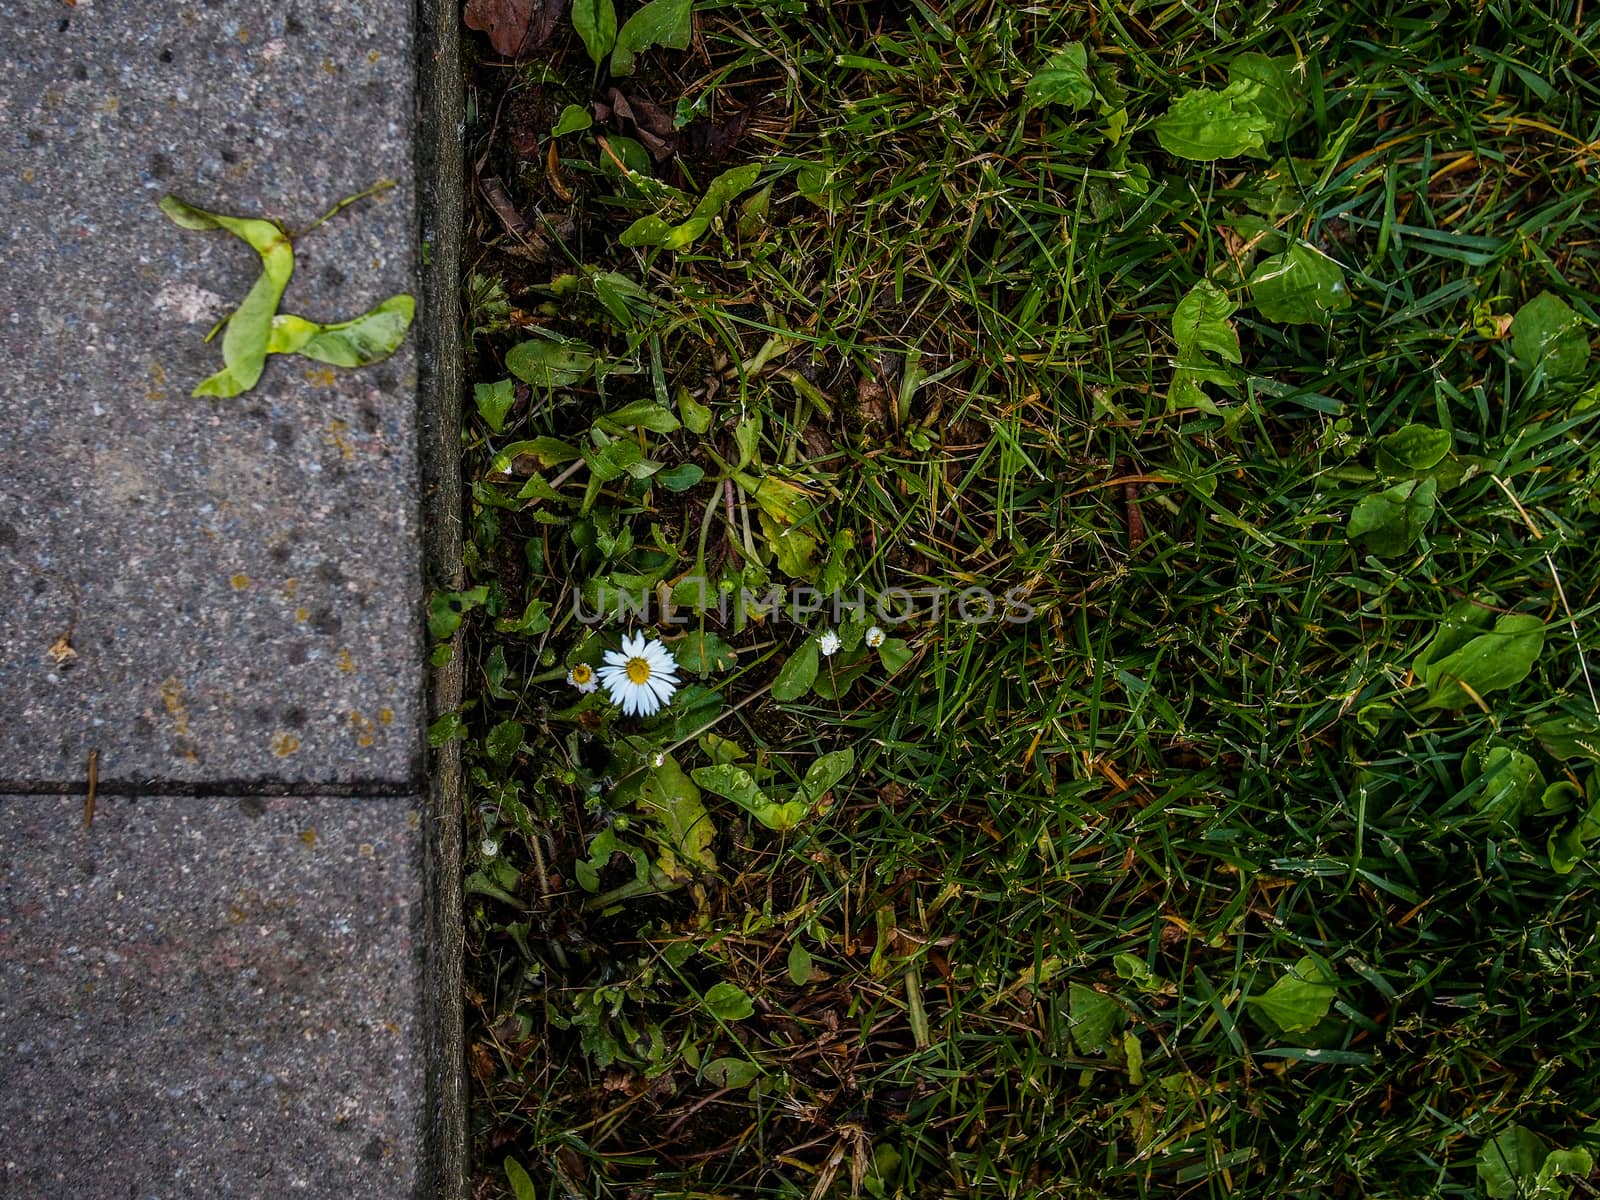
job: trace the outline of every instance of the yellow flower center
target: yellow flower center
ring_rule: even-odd
[[[573,667],[571,671],[573,682],[580,685],[588,683],[592,676],[593,672],[591,667],[586,664],[578,664]]]
[[[643,684],[651,677],[651,668],[649,662],[643,657],[633,657],[626,663],[625,671],[630,681],[635,684]]]

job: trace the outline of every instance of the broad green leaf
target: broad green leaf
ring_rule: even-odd
[[[1544,776],[1537,763],[1531,756],[1503,743],[1480,742],[1467,752],[1462,763],[1464,783],[1479,785],[1471,798],[1472,808],[1495,820],[1511,824],[1538,806],[1545,787]]]
[[[552,129],[552,135],[558,137],[589,129],[592,124],[592,116],[588,109],[577,105],[567,104]]]
[[[637,806],[641,814],[651,822],[659,850],[656,865],[668,878],[685,883],[699,873],[715,871],[717,864],[712,845],[716,835],[710,817],[702,802],[700,790],[671,755],[666,755],[661,766],[652,767],[640,785]]]
[[[704,195],[693,210],[692,217],[709,221],[723,212],[727,204],[754,185],[760,173],[760,163],[750,163],[724,172],[711,181]]]
[[[824,699],[837,700],[845,696],[856,681],[864,675],[871,663],[864,655],[861,661],[847,664],[836,658],[829,661],[825,668],[820,669],[812,688],[815,694]]]
[[[702,1071],[702,1077],[714,1086],[720,1088],[745,1088],[763,1075],[763,1071],[759,1065],[747,1059],[728,1056],[716,1058],[707,1063]]]
[[[1328,1014],[1337,991],[1331,978],[1313,956],[1305,956],[1289,972],[1279,978],[1265,993],[1247,998],[1248,1002],[1255,1005],[1284,1033],[1295,1033],[1310,1030]]]
[[[691,0],[650,0],[631,16],[617,34],[610,66],[613,76],[626,76],[632,73],[636,55],[653,46],[682,50],[688,47],[692,35]]]
[[[694,631],[685,635],[683,639],[673,645],[672,651],[680,667],[700,675],[730,670],[737,665],[737,653],[729,644],[716,634],[700,631]]]
[[[437,642],[451,637],[459,627],[466,612],[483,604],[487,600],[488,586],[480,585],[471,589],[458,592],[441,591],[433,593],[428,602],[428,624],[430,636]]]
[[[1429,692],[1425,707],[1460,708],[1475,702],[1474,698],[1514,685],[1529,675],[1543,647],[1545,632],[1544,622],[1530,614],[1507,614],[1495,621],[1493,629],[1474,637],[1463,646],[1441,657],[1431,657],[1416,670]]]
[[[1125,1011],[1115,998],[1082,984],[1072,983],[1069,987],[1069,1006],[1071,1039],[1080,1054],[1096,1054],[1104,1052],[1112,1043],[1113,1034],[1126,1018]]]
[[[1512,321],[1512,350],[1520,369],[1528,376],[1541,368],[1546,379],[1559,382],[1571,381],[1584,375],[1590,352],[1589,338],[1583,319],[1565,301],[1545,290],[1519,308]]]
[[[515,441],[506,445],[492,457],[490,464],[490,474],[524,474],[532,467],[521,460],[532,459],[545,469],[576,460],[581,455],[578,448],[557,438],[545,437]]]
[[[1058,103],[1074,108],[1088,107],[1096,100],[1097,94],[1088,69],[1088,53],[1082,42],[1072,42],[1051,56],[1044,66],[1034,74],[1027,84],[1024,92],[1026,107],[1033,108]]]
[[[224,370],[201,382],[193,394],[226,397],[236,396],[255,386],[263,370],[277,307],[294,270],[294,257],[289,235],[276,223],[264,220],[234,217],[195,208],[170,195],[160,201],[161,210],[178,225],[191,230],[221,229],[240,237],[256,251],[262,260],[262,271],[237,309],[229,316],[223,339]]]
[[[1568,874],[1587,856],[1587,843],[1600,838],[1600,796],[1595,796],[1576,820],[1561,830],[1552,832],[1547,840],[1547,848],[1553,869],[1559,874]],[[1571,792],[1578,792],[1569,784],[1556,784],[1551,788],[1558,787]],[[1595,786],[1596,776],[1591,774],[1590,783],[1591,790]],[[1582,802],[1581,794],[1573,798]]]
[[[853,769],[855,762],[853,749],[846,749],[820,755],[809,767],[801,785],[802,792],[814,804]]]
[[[914,656],[914,652],[906,640],[899,638],[887,638],[877,651],[881,665],[887,674],[894,675],[904,668]]]
[[[1123,1031],[1122,1044],[1129,1082],[1133,1086],[1139,1086],[1144,1082],[1143,1069],[1144,1056],[1141,1042],[1136,1031],[1132,1029]]]
[[[1288,56],[1274,58],[1250,51],[1238,55],[1230,61],[1228,68],[1230,84],[1245,82],[1260,85],[1254,100],[1256,108],[1271,124],[1266,136],[1270,142],[1284,138],[1304,106],[1290,77],[1296,61]]]
[[[804,819],[808,806],[802,801],[775,802],[765,795],[748,771],[730,764],[721,764],[714,766],[697,768],[691,773],[695,783],[706,790],[734,802],[769,828],[781,832],[794,828]]]
[[[280,314],[273,318],[268,353],[293,353],[338,367],[352,368],[370,365],[394,353],[403,341],[414,317],[416,300],[409,294],[398,294],[387,299],[367,312],[346,322],[324,325],[294,315]]]
[[[1254,80],[1238,79],[1222,89],[1198,89],[1181,95],[1153,126],[1158,141],[1165,150],[1176,157],[1194,161],[1211,161],[1249,154],[1265,157],[1266,144],[1275,127],[1274,119],[1262,111],[1260,99],[1262,85]]]
[[[444,714],[433,722],[427,729],[427,740],[430,747],[436,748],[465,737],[466,727],[461,713],[452,711]]]
[[[1465,646],[1478,634],[1488,629],[1494,614],[1488,606],[1469,598],[1452,604],[1443,616],[1426,646],[1420,651],[1413,665],[1413,673],[1420,677],[1425,673],[1431,663],[1438,661]]]
[[[534,386],[547,389],[574,385],[588,378],[595,368],[597,357],[593,347],[580,340],[538,337],[524,341],[513,347],[506,357],[505,366],[515,377]]]
[[[572,0],[570,12],[574,28],[581,38],[592,61],[598,66],[612,50],[617,38],[617,21],[613,0]]]
[[[1572,1195],[1572,1186],[1558,1177],[1568,1175],[1581,1179],[1592,1173],[1594,1164],[1588,1150],[1551,1150],[1540,1136],[1521,1125],[1514,1125],[1480,1147],[1476,1160],[1477,1176],[1484,1195],[1491,1200],[1564,1200]]]
[[[699,484],[704,477],[705,472],[699,465],[692,463],[683,463],[663,470],[655,477],[657,482],[670,491],[677,493],[686,492]]]
[[[1384,437],[1378,442],[1379,466],[1390,474],[1396,474],[1428,471],[1438,465],[1450,451],[1453,439],[1449,431],[1420,424],[1411,424]]]
[[[657,214],[648,214],[635,220],[619,237],[620,244],[626,247],[651,247],[663,245],[675,227]]]
[[[496,724],[485,737],[484,746],[491,761],[503,766],[510,763],[522,746],[524,739],[524,728],[519,722],[509,719]]]
[[[595,423],[611,432],[634,428],[643,428],[656,433],[664,434],[673,432],[680,428],[680,421],[667,407],[652,400],[639,400],[597,418]]]
[[[513,1158],[508,1156],[504,1161],[504,1169],[507,1180],[512,1190],[514,1200],[537,1200],[538,1194],[532,1181],[525,1169]]]
[[[797,940],[792,944],[787,957],[787,972],[790,979],[796,986],[804,986],[811,978],[813,971],[813,959],[802,943]]]
[[[1118,978],[1128,982],[1141,984],[1151,976],[1150,968],[1143,958],[1130,953],[1120,952],[1113,956],[1113,967]]]
[[[673,225],[656,215],[648,215],[638,219],[619,236],[619,243],[626,247],[658,247],[670,250],[682,249],[690,244],[709,228],[709,219],[702,217],[692,217],[679,225]]]
[[[1241,353],[1237,331],[1229,319],[1238,307],[1221,288],[1207,280],[1202,280],[1187,292],[1175,308],[1172,320],[1172,331],[1180,357],[1195,352],[1215,354],[1230,363],[1241,363]]]
[[[504,422],[515,402],[515,385],[508,379],[492,383],[477,383],[474,389],[474,401],[479,414],[494,434],[498,434],[503,431]]]
[[[679,415],[685,428],[696,434],[704,434],[709,429],[713,415],[709,407],[693,397],[686,388],[681,388],[677,394],[676,399]]]
[[[584,447],[582,457],[590,469],[592,478],[600,483],[612,482],[643,461],[643,453],[635,441],[625,438],[618,438],[594,450]]]
[[[1406,481],[1382,492],[1364,497],[1355,505],[1348,522],[1347,535],[1350,540],[1362,542],[1368,552],[1381,558],[1403,554],[1416,542],[1426,528],[1434,512],[1438,487],[1437,480]]]
[[[1352,303],[1341,267],[1329,257],[1302,242],[1295,242],[1286,251],[1263,260],[1251,275],[1249,285],[1255,308],[1267,319],[1285,323],[1326,324],[1334,313],[1348,309]]]
[[[548,631],[551,625],[550,611],[552,605],[546,600],[535,598],[528,601],[520,617],[499,619],[495,623],[496,632],[515,633],[530,636],[536,636]]]
[[[796,701],[808,692],[816,678],[819,667],[819,653],[816,639],[808,637],[780,668],[772,686],[773,698],[780,701]]]
[[[783,524],[764,511],[760,511],[757,518],[769,546],[773,552],[780,570],[796,579],[813,580],[818,570],[816,557],[819,547],[816,539],[799,527]]]
[[[1547,720],[1532,726],[1532,733],[1547,753],[1558,759],[1586,758],[1600,763],[1600,718],[1568,715]]]
[[[1546,1145],[1534,1132],[1520,1125],[1515,1125],[1481,1146],[1476,1161],[1478,1178],[1486,1196],[1494,1200],[1514,1200],[1530,1195],[1532,1185],[1548,1152]]]
[[[707,990],[703,998],[707,1011],[723,1021],[734,1021],[746,1019],[754,1013],[754,1004],[748,994],[734,984],[724,981],[716,984]]]
[[[1216,354],[1229,363],[1240,363],[1241,357],[1237,333],[1228,318],[1237,308],[1222,289],[1207,281],[1200,281],[1180,300],[1173,313],[1172,331],[1177,350],[1173,380],[1168,393],[1168,411],[1195,408],[1214,414],[1219,411],[1210,397],[1201,389],[1200,384],[1209,381],[1226,384],[1231,380],[1227,371],[1212,364],[1207,355]]]

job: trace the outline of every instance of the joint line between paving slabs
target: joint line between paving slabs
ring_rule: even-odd
[[[428,782],[422,779],[406,781],[284,782],[256,780],[177,781],[158,779],[139,781],[99,779],[95,786],[95,795],[102,796],[221,798],[243,796],[396,799],[415,798],[427,792]],[[85,794],[88,786],[86,778],[68,781],[0,779],[0,794],[15,796],[64,796]]]

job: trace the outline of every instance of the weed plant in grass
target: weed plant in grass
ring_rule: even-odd
[[[1600,392],[1591,346],[1600,255],[1600,17],[1576,3],[1125,5],[695,3],[683,50],[663,0],[641,16],[664,33],[628,67],[606,44],[605,6],[581,0],[521,61],[483,50],[472,90],[477,256],[466,284],[477,387],[467,436],[469,590],[434,597],[435,635],[467,625],[473,695],[433,736],[464,739],[470,777],[474,1125],[481,1196],[1591,1196],[1600,1098],[1595,865],[1588,843],[1600,833],[1600,710],[1595,701]],[[952,603],[902,622],[716,604],[803,584],[823,592],[992,594],[1031,619],[969,622]],[[683,684],[658,716],[627,718],[588,674],[633,631],[662,640]]]

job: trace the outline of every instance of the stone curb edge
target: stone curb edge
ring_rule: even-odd
[[[422,580],[424,587],[462,587],[462,491],[459,443],[464,382],[464,353],[460,313],[460,267],[465,198],[465,94],[459,0],[416,0],[417,97],[417,191],[422,283],[418,326],[418,419],[421,481]],[[425,1073],[422,1142],[416,1193],[418,1200],[466,1200],[467,1157],[463,974],[464,935],[461,881],[463,780],[459,740],[429,752],[424,860],[425,906],[421,964],[421,1044]],[[428,723],[461,705],[463,681],[459,639],[449,665],[432,669],[425,711]]]

